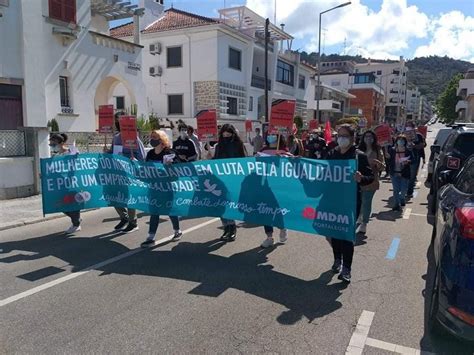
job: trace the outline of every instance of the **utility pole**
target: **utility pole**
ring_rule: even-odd
[[[265,56],[264,61],[265,59],[264,72],[264,80],[265,102],[265,122],[269,122],[269,105],[268,107],[269,99],[268,94],[269,90],[268,83],[268,57],[269,35],[269,24],[270,22],[268,18],[267,18],[265,22]]]
[[[319,21],[318,42],[318,48],[317,69],[318,72],[317,77],[317,84],[316,82],[317,98],[316,118],[319,124],[320,123],[321,123],[320,111],[321,87],[320,83],[321,61],[321,23],[322,13],[320,13],[319,16]]]

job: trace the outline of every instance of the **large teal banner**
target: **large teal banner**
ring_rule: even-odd
[[[122,156],[106,154],[82,154],[42,159],[41,166],[44,213],[63,212],[91,208],[114,206],[130,207],[153,214],[193,217],[212,216],[238,220],[259,225],[267,225],[353,241],[355,237],[356,201],[356,184],[353,178],[356,167],[356,160],[312,160],[300,158],[265,157],[203,161],[170,165],[164,165],[157,163],[132,161]]]

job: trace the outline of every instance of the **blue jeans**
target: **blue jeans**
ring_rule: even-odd
[[[150,216],[149,227],[149,234],[155,234],[157,230],[159,225],[160,215],[152,215]],[[175,216],[169,216],[170,219],[172,223],[173,229],[176,231],[180,229],[179,222],[179,217]]]
[[[367,224],[369,221],[371,215],[372,209],[372,202],[374,195],[376,191],[372,191],[362,191],[361,194],[361,201],[362,223]]]
[[[419,168],[420,163],[419,158],[416,162],[410,165],[410,179],[409,181],[407,193],[410,195],[412,195],[413,194],[416,182],[417,175]]]
[[[403,176],[395,175],[391,175],[391,179],[393,188],[393,194],[395,206],[400,206],[400,204],[405,202],[406,195],[409,181],[410,180],[402,177]]]

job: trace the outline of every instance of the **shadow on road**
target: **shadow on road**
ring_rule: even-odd
[[[211,254],[224,244],[213,240],[202,243],[195,243],[181,242],[170,251],[156,250],[150,250],[130,258],[124,263],[112,264],[101,269],[106,273],[112,273],[128,275],[144,275],[196,282],[200,284],[188,293],[216,298],[230,288],[239,290],[244,292],[285,306],[288,310],[281,313],[276,320],[282,324],[293,324],[305,317],[310,321],[332,313],[343,305],[337,300],[346,286],[341,283],[329,284],[335,275],[330,271],[324,272],[316,279],[307,281],[288,275],[273,270],[273,266],[265,264],[267,260],[267,255],[276,248],[268,250],[259,248],[252,249],[227,257]]]
[[[315,280],[304,280],[273,270],[273,266],[266,264],[268,255],[279,246],[267,249],[255,248],[229,256],[211,254],[225,244],[217,239],[202,243],[181,242],[170,251],[160,250],[148,250],[130,257],[124,262],[118,262],[97,268],[105,274],[142,275],[197,282],[198,286],[191,290],[189,294],[217,297],[227,290],[232,288],[281,305],[288,308],[277,317],[278,322],[288,325],[296,323],[305,317],[309,322],[329,314],[342,307],[338,299],[346,285],[339,282],[331,283],[336,275],[329,271],[323,273]],[[83,270],[97,263],[130,251],[126,246],[113,240],[118,233],[106,233],[91,237],[72,237],[56,233],[40,237],[19,241],[0,243],[0,263],[11,263],[53,257],[63,260],[72,266],[72,272]],[[37,281],[66,269],[46,269],[37,270],[32,274],[23,275],[24,280]],[[2,254],[7,254],[15,251],[19,253],[1,258]]]

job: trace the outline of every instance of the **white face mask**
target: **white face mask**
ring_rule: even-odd
[[[346,137],[338,137],[337,140],[337,144],[342,148],[346,148],[350,146],[350,139]]]

